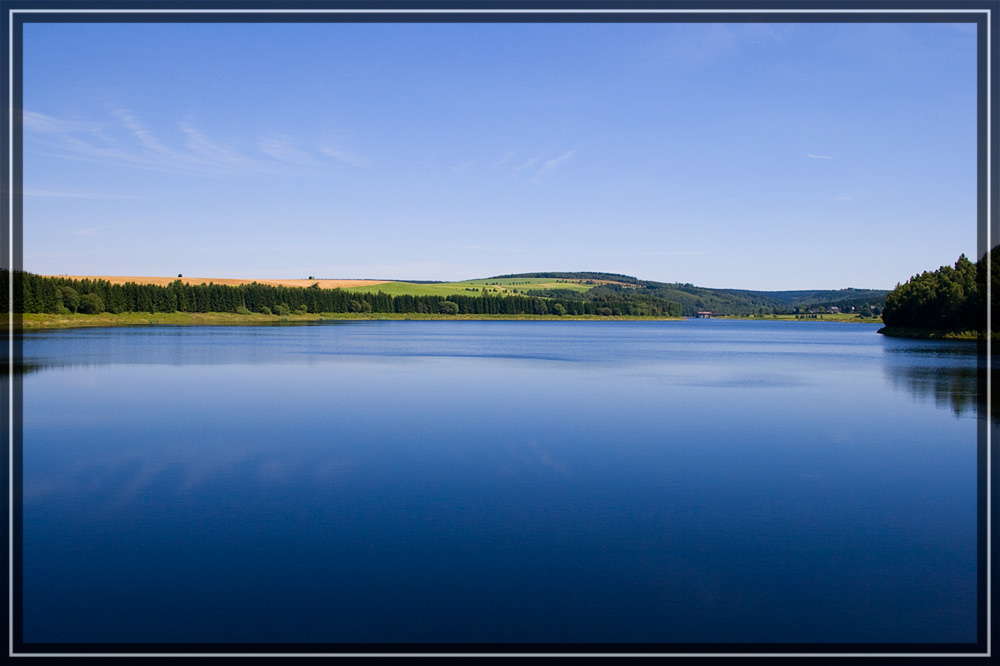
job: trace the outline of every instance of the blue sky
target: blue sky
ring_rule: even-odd
[[[27,24],[24,29],[24,269],[41,274],[142,275],[260,278],[357,278],[455,280],[529,271],[608,271],[661,281],[746,289],[884,288],[976,252],[975,26],[967,24],[66,24]]]

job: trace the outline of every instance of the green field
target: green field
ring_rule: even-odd
[[[454,315],[407,313],[330,313],[281,316],[256,314],[242,315],[231,313],[133,313],[103,313],[94,315],[78,314],[21,314],[18,329],[27,330],[96,327],[157,325],[167,326],[208,325],[212,326],[300,324],[323,321],[366,320],[495,320],[570,321],[669,321],[674,319],[648,317],[584,315],[571,316],[543,315]],[[0,329],[8,330],[7,319],[0,319]]]
[[[381,292],[394,296],[401,295],[412,295],[416,296],[431,295],[443,296],[456,295],[473,295],[481,293],[484,288],[497,295],[514,294],[522,294],[531,289],[567,289],[583,293],[597,285],[592,282],[586,285],[585,281],[548,278],[506,278],[504,279],[476,279],[457,282],[433,283],[391,282],[374,285],[347,288],[345,291],[374,293]]]
[[[878,324],[882,325],[882,321],[880,317],[871,317],[863,318],[856,314],[852,313],[823,313],[825,314],[808,315],[780,314],[771,314],[756,316],[728,316],[723,318],[738,319],[800,321],[806,322],[819,321],[830,321],[860,323]]]
[[[284,321],[307,322],[333,317],[311,313],[285,316],[257,314],[244,315],[233,313],[191,313],[183,312],[161,313],[135,312],[117,313],[105,312],[98,314],[58,314],[34,313],[19,315],[21,328],[29,329],[91,327],[147,325],[223,325],[268,324]],[[3,319],[0,328],[7,328],[7,320]]]

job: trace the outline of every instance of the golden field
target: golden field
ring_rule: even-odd
[[[179,277],[120,276],[46,275],[42,277],[59,277],[77,280],[104,280],[114,284],[124,284],[130,282],[138,284],[149,284],[161,286],[166,286],[179,279],[183,284],[195,285],[212,283],[219,285],[234,286],[253,283],[275,286],[298,287],[310,287],[318,282],[320,288],[344,288],[370,286],[387,282],[381,280],[322,279],[318,280],[300,279],[249,279],[227,278]]]

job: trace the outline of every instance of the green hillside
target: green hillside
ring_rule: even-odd
[[[836,307],[845,312],[880,313],[888,290],[863,289],[761,291],[697,287],[689,283],[662,283],[620,274],[599,272],[541,272],[503,275],[486,278],[444,283],[391,282],[370,286],[355,287],[347,290],[360,293],[383,293],[391,295],[438,296],[488,294],[501,295],[523,295],[551,299],[585,299],[591,301],[626,300],[660,304],[671,303],[679,304],[684,317],[706,311],[722,315],[795,314]]]
[[[530,290],[559,288],[573,291],[572,298],[576,298],[594,286],[594,282],[571,281],[548,278],[485,278],[454,282],[444,282],[424,283],[396,281],[348,288],[347,291],[358,293],[385,293],[391,295],[433,295],[446,296],[459,294],[464,295],[488,293],[495,294],[525,294]]]
[[[585,283],[596,283],[584,292],[590,298],[611,295],[624,296],[628,295],[643,296],[679,303],[685,316],[692,316],[704,311],[725,315],[780,314],[804,313],[814,309],[837,307],[842,311],[861,310],[871,311],[871,305],[879,312],[889,291],[851,288],[836,290],[757,291],[734,289],[715,289],[695,286],[689,283],[664,283],[639,279],[621,274],[591,272],[568,273],[535,273],[500,276],[504,279],[524,280],[544,277],[561,279],[565,283],[543,290],[528,291],[531,296],[566,297],[554,289],[567,288],[565,281],[575,280],[581,288]]]
[[[842,310],[863,304],[876,305],[884,303],[888,290],[882,290],[848,288],[837,290],[807,290],[760,292],[751,292],[775,298],[788,305],[801,307],[838,306]]]

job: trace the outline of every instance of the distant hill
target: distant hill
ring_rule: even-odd
[[[637,284],[642,282],[635,277],[619,274],[599,272],[542,272],[540,273],[532,273],[512,274],[496,276],[484,278],[489,280],[500,279],[531,278],[547,278],[562,279],[585,280],[595,280],[619,282]]]
[[[654,282],[620,274],[600,272],[552,272],[515,274],[455,282],[342,280],[277,280],[272,284],[236,279],[100,277],[70,276],[41,276],[14,270],[14,306],[24,313],[125,312],[283,312],[304,308],[306,312],[432,313],[458,306],[458,314],[535,314],[668,317],[693,316],[705,311],[720,315],[804,314],[824,308],[880,317],[888,291],[862,289],[769,291],[704,288],[690,284]],[[8,272],[0,269],[0,287],[7,283]],[[0,300],[8,294],[6,288],[0,288]]]
[[[834,304],[841,301],[867,301],[873,305],[875,301],[883,302],[889,290],[882,290],[847,288],[836,290],[805,290],[783,291],[759,291],[749,292],[777,299],[787,304],[804,305],[821,305]]]
[[[888,290],[863,289],[760,291],[733,289],[717,289],[695,286],[689,283],[666,283],[644,280],[621,274],[598,272],[543,272],[505,275],[487,279],[549,278],[600,282],[584,294],[587,298],[599,298],[603,296],[632,294],[679,303],[685,316],[693,316],[703,311],[727,315],[761,314],[807,312],[813,309],[837,307],[843,311],[874,307],[879,309],[883,307]],[[554,290],[531,290],[530,295],[557,297],[564,296]]]

